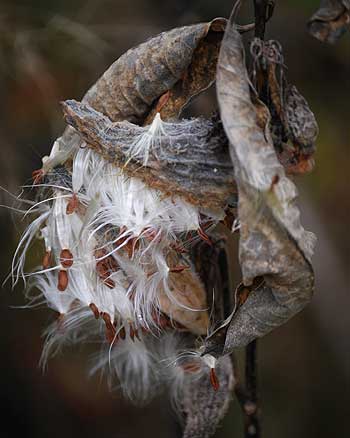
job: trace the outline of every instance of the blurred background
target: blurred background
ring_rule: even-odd
[[[314,260],[317,280],[316,294],[311,305],[294,319],[259,342],[259,375],[264,437],[304,438],[347,437],[350,400],[350,358],[349,349],[350,327],[349,255],[350,251],[349,225],[350,199],[349,193],[350,143],[350,34],[345,35],[336,46],[323,45],[306,34],[306,22],[319,5],[317,0],[277,0],[274,17],[268,25],[266,37],[278,39],[283,45],[289,78],[307,98],[317,117],[320,127],[316,170],[311,174],[297,179],[304,226],[318,235],[319,240]],[[17,194],[19,186],[29,181],[32,170],[40,167],[40,156],[47,154],[54,140],[65,128],[58,101],[69,98],[79,99],[112,62],[130,47],[162,31],[178,26],[229,15],[233,2],[228,0],[54,0],[0,0],[0,185]],[[175,416],[165,399],[158,399],[145,407],[135,407],[122,400],[116,392],[109,392],[104,379],[88,377],[89,348],[66,350],[64,355],[52,359],[44,375],[38,366],[43,341],[41,333],[53,316],[48,309],[28,310],[13,307],[25,304],[21,285],[11,292],[7,283],[0,294],[0,325],[1,371],[0,375],[1,433],[2,438],[22,436],[39,438],[104,437],[176,437],[178,432]],[[19,218],[1,208],[0,225],[2,245],[0,256],[1,280],[6,278],[19,234],[23,226]],[[233,399],[229,413],[215,437],[242,437],[242,421],[238,403]],[[201,97],[200,105],[209,113],[214,104],[213,92]],[[252,20],[252,9],[247,5],[240,19],[242,24]],[[1,192],[1,204],[11,200]],[[35,250],[29,263],[36,264]]]

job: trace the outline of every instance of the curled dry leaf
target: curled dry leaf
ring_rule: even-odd
[[[83,102],[107,116],[114,122],[121,121],[128,121],[141,125],[152,121],[156,112],[161,111],[161,116],[165,119],[177,117],[183,108],[191,98],[208,88],[215,81],[216,67],[219,49],[227,19],[217,18],[210,22],[181,27],[164,32],[129,50],[113,63],[88,91],[83,98]],[[68,127],[60,139],[61,148],[65,150],[69,149],[73,142],[80,140],[75,131]]]
[[[115,61],[103,75],[85,95],[83,101],[107,116],[113,121],[127,120],[135,123],[142,124],[158,98],[170,90],[170,98],[162,111],[176,117],[183,107],[192,96],[207,88],[215,80],[216,64],[220,44],[227,19],[217,18],[210,22],[197,24],[173,29],[163,33],[128,51]]]
[[[344,34],[350,23],[350,0],[321,0],[320,7],[311,18],[308,24],[309,31],[311,35],[323,42],[334,43]]]
[[[239,196],[238,212],[241,225],[240,232],[239,254],[243,277],[243,285],[248,286],[254,284],[255,277],[262,277],[264,281],[261,286],[251,291],[242,305],[227,321],[225,325],[206,340],[206,352],[219,356],[230,353],[234,348],[245,346],[253,340],[264,335],[285,322],[304,307],[310,300],[314,287],[314,276],[310,260],[312,255],[315,241],[314,235],[305,231],[300,223],[300,213],[295,204],[296,188],[286,176],[283,168],[278,161],[269,132],[264,132],[258,125],[256,111],[250,97],[249,81],[244,60],[244,51],[240,35],[231,21],[225,33],[219,57],[217,79],[217,90],[221,116],[230,144],[230,152],[234,167]]]

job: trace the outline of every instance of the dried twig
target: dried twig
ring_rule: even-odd
[[[235,388],[235,392],[236,394],[244,415],[244,433],[246,438],[256,437],[260,437],[261,428],[259,415],[257,385],[257,340],[253,340],[246,348],[245,355],[245,389],[238,382]],[[274,3],[267,0],[254,0],[255,20],[255,37],[262,39],[264,39],[266,21],[269,19],[272,14]]]

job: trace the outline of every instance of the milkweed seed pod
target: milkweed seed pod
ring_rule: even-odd
[[[313,288],[313,277],[310,259],[315,239],[300,226],[299,212],[294,203],[296,192],[277,159],[267,121],[270,116],[267,106],[252,100],[239,29],[232,20],[223,34],[224,19],[217,19],[212,22],[170,30],[129,51],[115,62],[79,102],[70,100],[63,103],[63,111],[69,127],[54,144],[49,156],[43,158],[43,167],[33,174],[38,200],[31,202],[27,214],[37,215],[22,236],[13,259],[12,272],[14,285],[21,277],[37,287],[38,296],[31,295],[33,305],[45,303],[60,316],[47,330],[42,359],[43,365],[67,343],[79,343],[91,338],[102,343],[102,353],[96,357],[92,372],[103,371],[113,387],[116,383],[128,397],[138,402],[145,402],[165,387],[169,389],[175,406],[186,415],[184,438],[210,437],[227,409],[233,382],[232,366],[228,354],[286,321],[308,302]],[[191,98],[208,87],[216,78],[221,117],[208,120],[201,117],[188,120],[179,118],[183,108]],[[226,241],[237,230],[241,231],[240,248],[243,282],[232,295],[223,277]],[[39,233],[44,245],[42,266],[30,274],[24,272],[25,256],[31,242]],[[306,133],[293,129],[295,139]]]

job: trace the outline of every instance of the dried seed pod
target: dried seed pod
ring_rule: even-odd
[[[136,160],[128,160],[128,143],[132,144],[133,140],[146,130],[126,122],[115,123],[111,127],[109,119],[85,104],[70,100],[62,104],[67,122],[77,130],[88,146],[104,157],[108,161],[123,169],[126,174],[142,179],[148,186],[162,191],[165,195],[170,196],[178,195],[191,203],[214,211],[225,207],[229,198],[236,193],[236,189],[233,169],[228,150],[227,140],[221,126],[214,120],[205,120],[201,118],[189,121],[185,120],[176,124],[169,124],[165,129],[176,131],[181,128],[182,135],[177,137],[164,135],[161,139],[161,150],[156,149],[154,156],[150,155],[146,166],[140,166],[140,162]],[[157,159],[156,155],[162,158]]]
[[[177,86],[170,100],[165,106],[177,107],[172,112],[179,112],[191,96],[208,87],[215,80],[215,69],[219,45],[227,21],[222,18],[218,18],[208,23],[202,23],[173,29],[163,33],[128,51],[115,61],[103,75],[85,95],[83,101],[107,116],[113,121],[129,120],[135,123],[142,123],[152,107],[155,100],[174,87],[181,84],[179,91]],[[185,80],[187,70],[189,72]]]
[[[286,126],[290,138],[293,143],[299,146],[305,155],[310,155],[314,152],[316,139],[319,131],[317,121],[306,100],[300,93],[295,86],[288,85],[285,90],[285,105],[284,109],[286,121]]]
[[[343,35],[350,23],[350,0],[321,0],[320,7],[311,18],[308,24],[309,31],[311,35],[323,42],[334,43]]]

